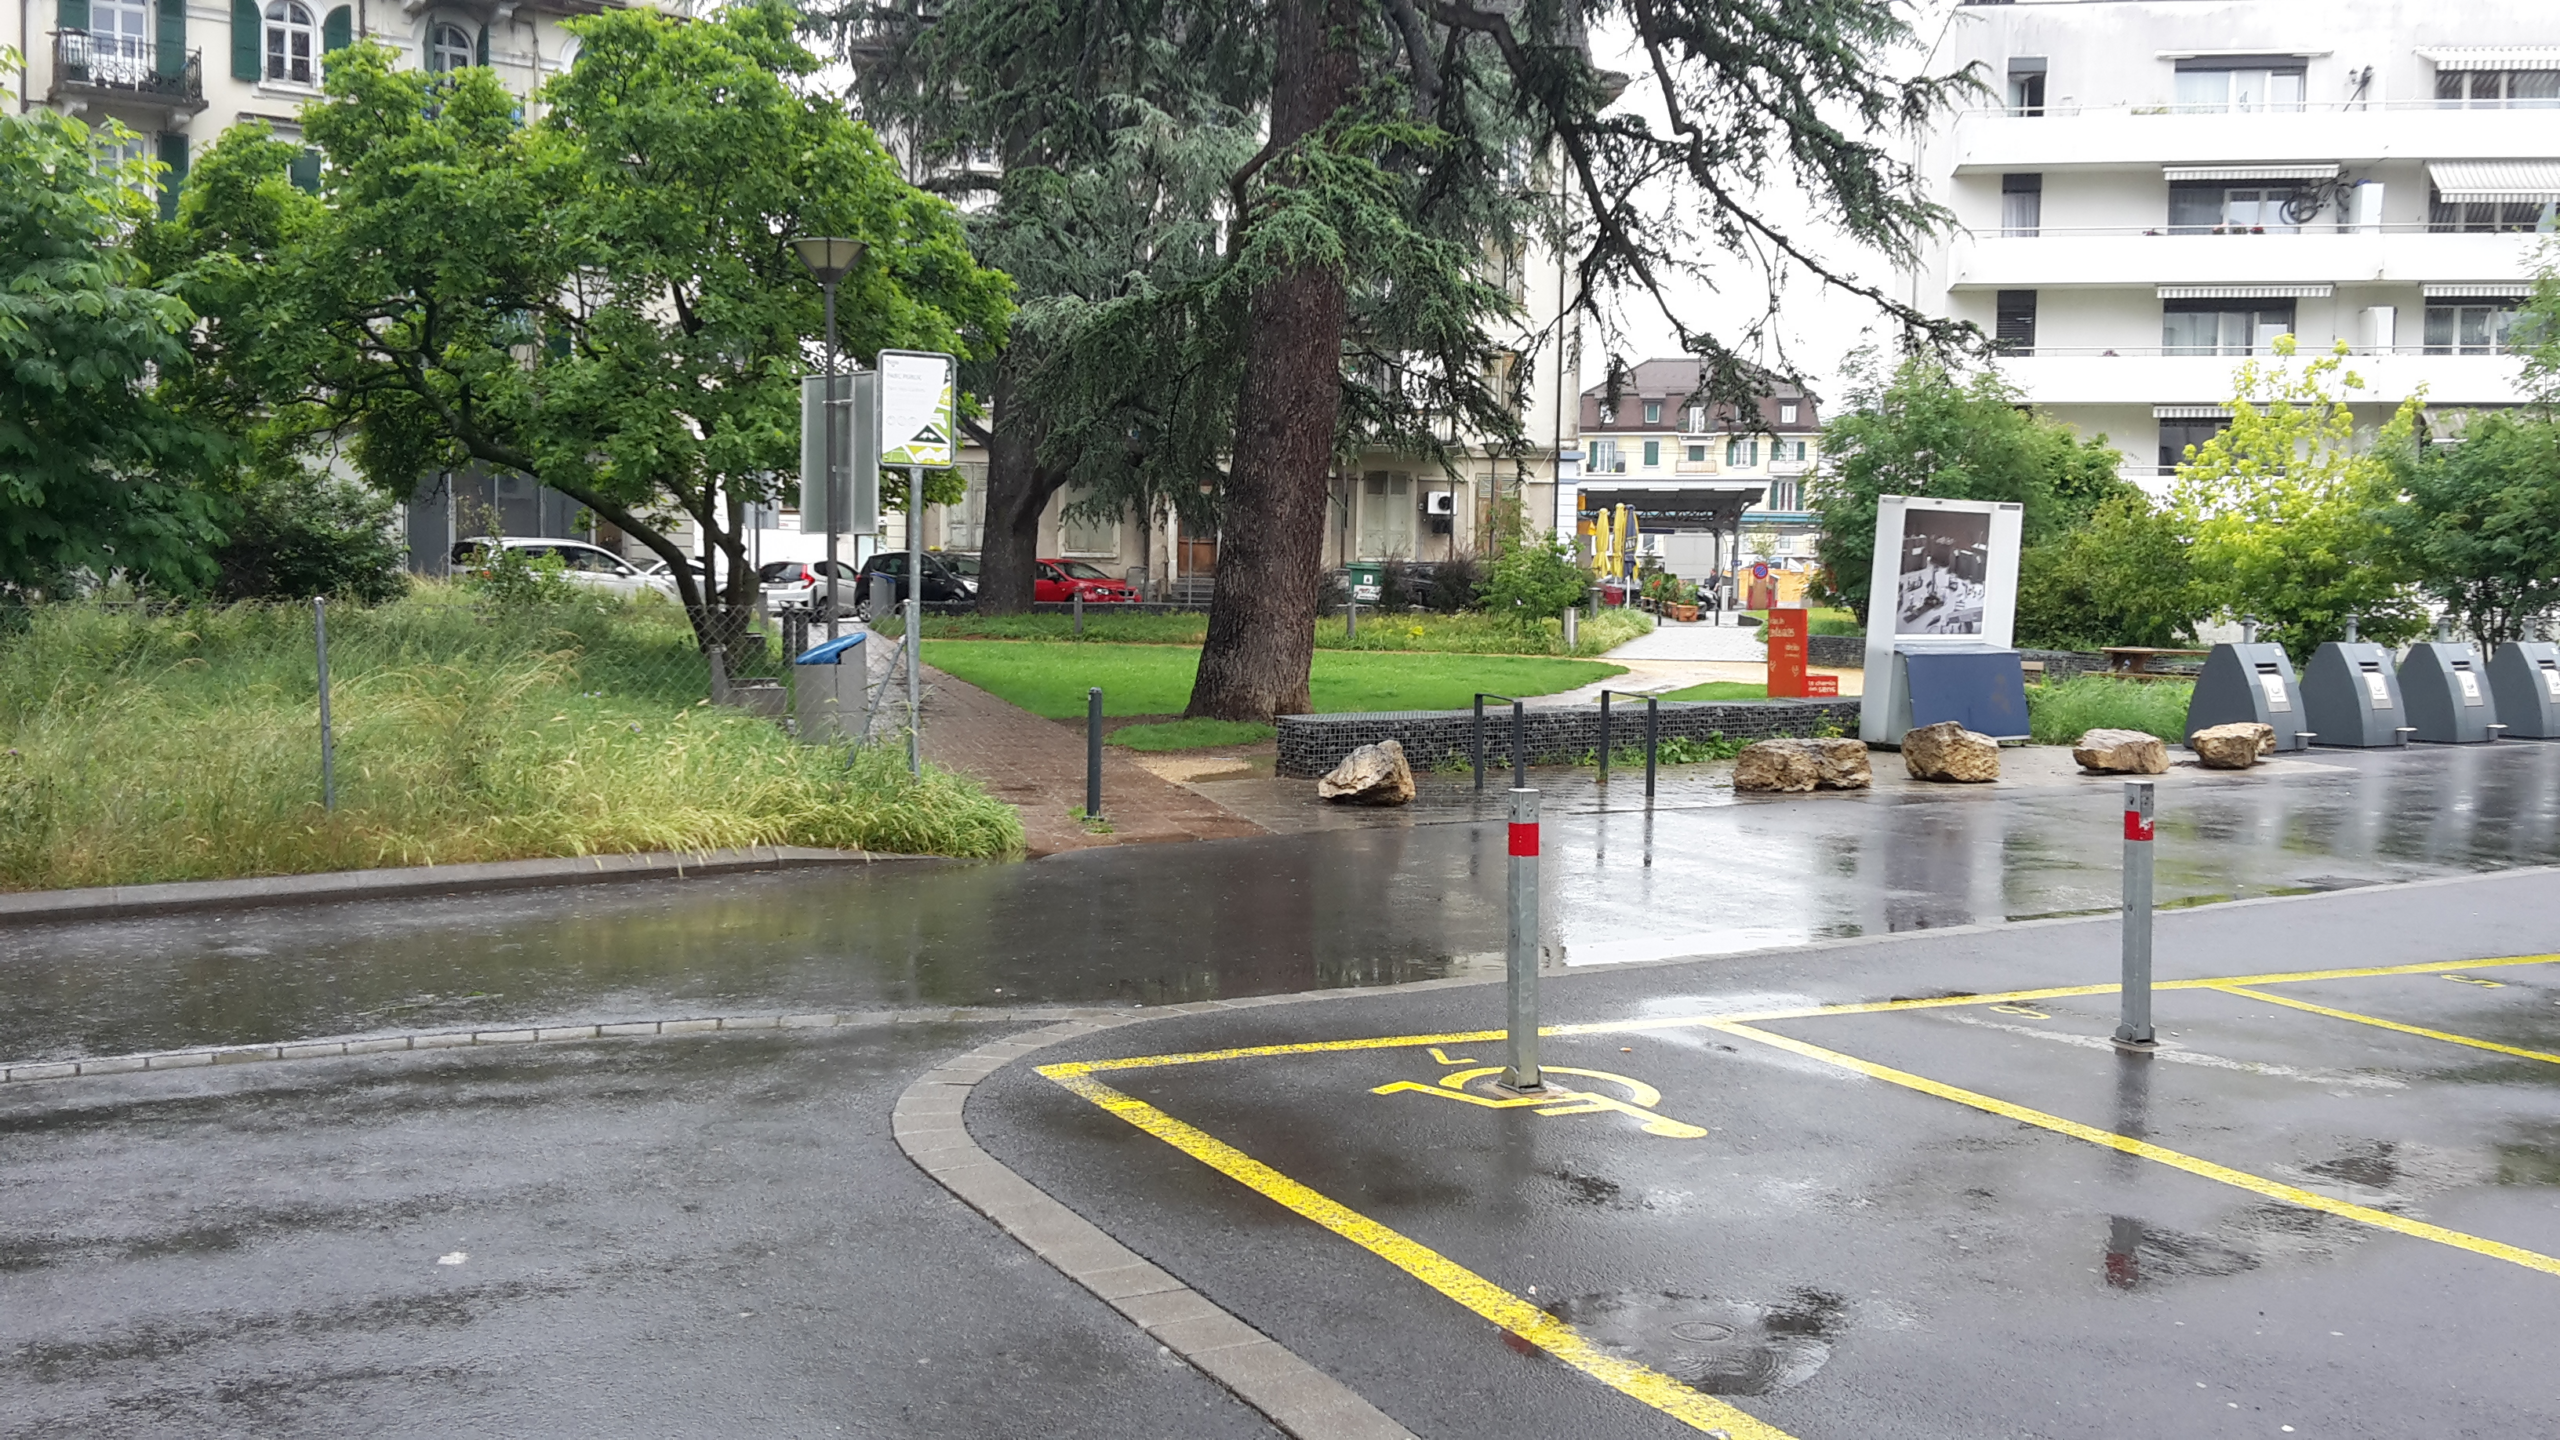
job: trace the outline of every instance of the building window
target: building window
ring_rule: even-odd
[[[1772,511],[1794,512],[1800,509],[1799,496],[1799,482],[1792,478],[1775,478],[1769,485],[1764,507]]]
[[[473,67],[476,57],[476,48],[471,35],[460,26],[440,23],[431,29],[427,68],[433,73],[447,73]]]
[[[1602,425],[1612,425],[1616,423],[1616,406],[1603,402],[1597,409],[1598,423]]]
[[[1995,293],[1995,343],[2001,354],[2032,355],[2035,349],[2038,291],[2030,290],[2002,290]]]
[[[2304,102],[2306,70],[2298,61],[2289,65],[2262,61],[2252,64],[2206,61],[2182,61],[2175,80],[2175,109],[2182,113],[2301,111]]]
[[[1782,402],[1779,407],[1779,421],[1783,424],[1793,424],[1798,423],[1800,408],[1796,402]]]
[[[2480,71],[2447,71],[2436,76],[2436,95],[2439,108],[2560,108],[2560,70]]]
[[[1588,470],[1596,474],[1625,474],[1625,465],[1616,439],[1596,438],[1589,441]]]
[[[2508,353],[2512,348],[2513,333],[2519,317],[2518,300],[2502,300],[2462,305],[2430,304],[2425,311],[2424,352],[2431,355]]]
[[[2162,349],[2170,355],[2242,355],[2271,352],[2275,337],[2294,331],[2294,302],[2288,301],[2173,300],[2164,302]]]
[[[309,9],[295,0],[276,0],[265,8],[265,79],[303,85],[315,84],[314,57],[317,50],[317,32]]]
[[[1686,446],[1686,459],[1689,464],[1702,465],[1707,462],[1709,447],[1703,443],[1693,443]]]
[[[1746,468],[1757,465],[1759,441],[1756,437],[1733,437],[1727,441],[1725,462],[1728,467]]]
[[[2041,213],[2041,173],[2008,173],[2002,177],[2001,233],[2008,237],[2035,237],[2040,233]]]
[[[1661,423],[1663,408],[1662,401],[1644,401],[1643,406],[1644,423],[1648,425],[1657,425]]]
[[[1368,472],[1364,474],[1360,510],[1360,556],[1364,558],[1409,557],[1413,552],[1415,507],[1409,473]]]
[[[2437,232],[2503,232],[2507,233],[2548,232],[2555,228],[2555,204],[2549,199],[2447,202],[2439,190],[2430,187],[2430,230]]]
[[[92,80],[126,86],[139,86],[148,79],[152,63],[152,38],[148,8],[141,0],[91,0],[85,56]]]
[[[1660,440],[1648,439],[1643,442],[1643,466],[1647,469],[1659,468],[1661,444]]]
[[[1701,405],[1692,405],[1687,407],[1685,413],[1684,428],[1687,433],[1699,433],[1705,430],[1705,407]]]
[[[2010,60],[2008,68],[2008,113],[2015,116],[2036,117],[2045,114],[2046,78],[2046,61],[2041,58],[2022,57]]]
[[[2209,419],[2163,420],[2159,424],[2158,460],[2160,473],[2165,476],[2174,473],[2175,469],[2186,462],[2186,451],[2191,447],[2200,447],[2228,427],[2229,419],[2225,417]]]
[[[2172,234],[2216,234],[2299,233],[2300,220],[2288,212],[2302,191],[2291,185],[2228,185],[2217,182],[2173,182],[2170,188],[2168,220]]]

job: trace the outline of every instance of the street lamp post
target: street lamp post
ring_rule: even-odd
[[[859,263],[866,247],[863,242],[839,237],[796,237],[789,243],[822,286],[824,298],[826,347],[825,398],[822,408],[824,473],[819,483],[824,487],[826,522],[827,635],[836,639],[840,609],[837,556],[842,504],[837,491],[836,415],[839,402],[837,379],[838,354],[836,296],[839,280]]]

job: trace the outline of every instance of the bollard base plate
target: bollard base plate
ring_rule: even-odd
[[[1549,1093],[1543,1082],[1534,1085],[1522,1086],[1514,1084],[1512,1077],[1507,1074],[1496,1083],[1493,1088],[1515,1098],[1527,1098],[1542,1097]]]
[[[2148,1056],[2158,1053],[2160,1048],[2156,1039],[2142,1040],[2132,1040],[2117,1036],[2110,1039],[2115,1049],[2124,1054]]]

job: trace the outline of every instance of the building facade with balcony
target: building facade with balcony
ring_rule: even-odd
[[[2220,428],[2238,362],[2290,332],[2305,355],[2345,342],[2357,356],[2359,423],[2376,423],[2421,386],[2436,413],[2515,404],[2521,397],[2508,333],[2560,208],[2560,26],[2544,0],[1970,0],[1956,11],[1933,67],[1978,63],[1998,102],[1957,116],[1925,144],[1921,168],[1958,226],[1903,277],[1913,304],[1977,323],[2006,351],[1999,368],[2043,410],[2123,450],[2129,475],[2158,488],[2186,450]]]
[[[1809,563],[1817,527],[1803,493],[1818,460],[1820,417],[1814,396],[1789,388],[1759,398],[1754,414],[1702,398],[1701,362],[1693,357],[1643,361],[1621,376],[1614,393],[1606,383],[1581,392],[1582,449],[1577,510],[1585,517],[1628,504],[1670,571],[1692,582],[1730,574],[1737,563],[1757,558]]]

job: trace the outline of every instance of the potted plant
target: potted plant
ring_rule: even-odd
[[[1657,570],[1646,576],[1643,594],[1657,612],[1677,621],[1694,622],[1698,617],[1695,588],[1666,570]]]

